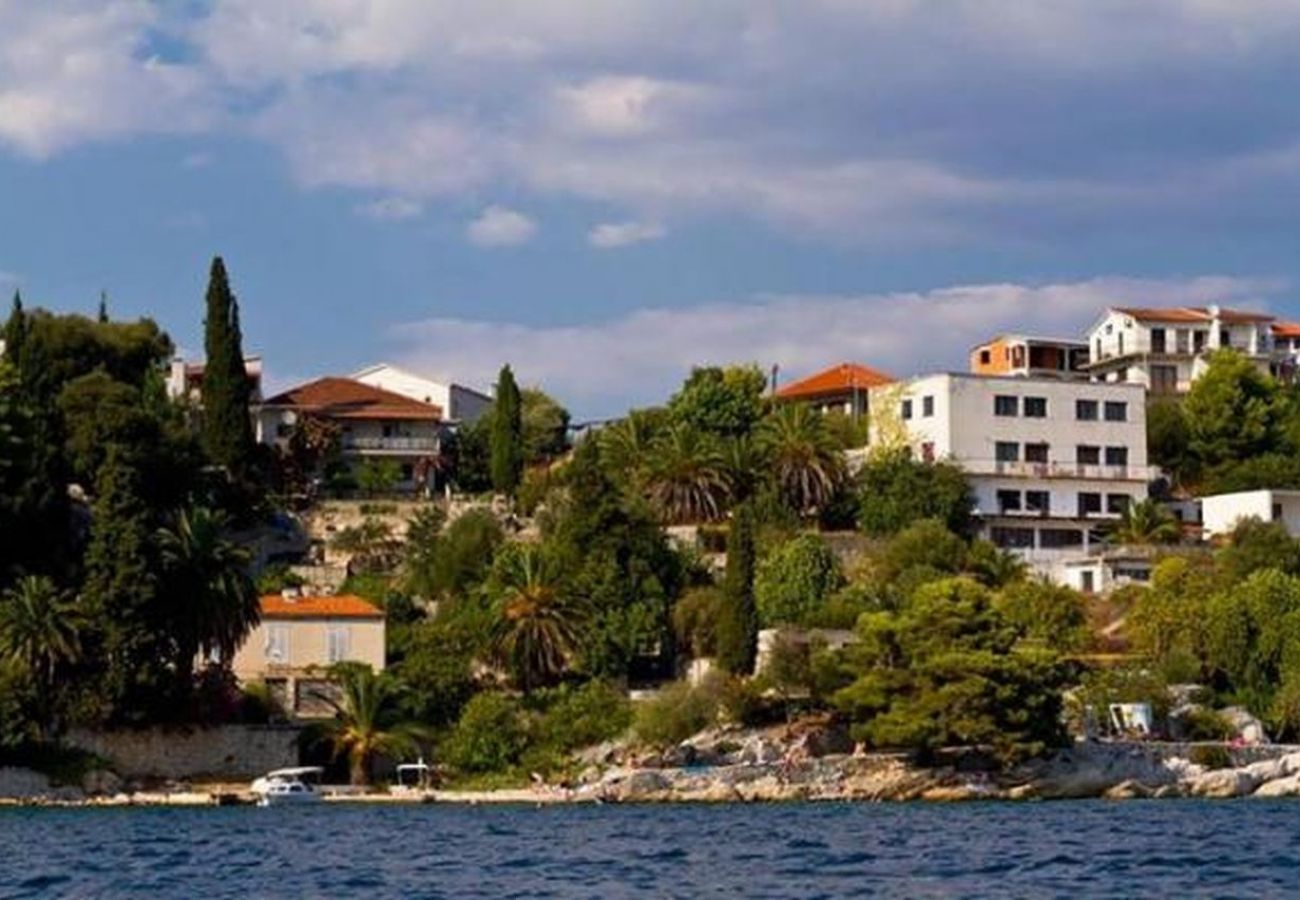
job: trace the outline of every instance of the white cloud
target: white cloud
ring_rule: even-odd
[[[380,221],[401,221],[419,217],[423,212],[423,205],[417,201],[398,196],[379,199],[356,207],[356,212],[365,217]]]
[[[666,228],[658,223],[629,221],[614,223],[602,223],[595,226],[588,232],[588,242],[594,247],[602,249],[620,248],[638,243],[660,240],[668,234]]]
[[[855,295],[760,296],[747,302],[724,302],[688,309],[649,308],[607,321],[580,325],[534,325],[440,318],[402,324],[391,332],[397,363],[470,383],[490,383],[501,363],[509,362],[526,382],[542,384],[584,416],[617,415],[630,405],[663,401],[693,365],[756,362],[765,369],[776,363],[790,379],[841,361],[862,361],[902,376],[930,370],[965,370],[969,346],[1003,330],[1059,335],[1080,334],[1107,304],[1201,304],[1217,301],[1250,307],[1282,289],[1278,282],[1226,277],[1206,277],[1182,280],[1102,279],[1047,285],[996,284],[959,286],[925,292]]]
[[[534,221],[523,213],[498,205],[491,205],[484,209],[481,214],[467,225],[466,234],[469,241],[477,246],[486,247],[517,246],[529,241],[537,234],[538,226]]]

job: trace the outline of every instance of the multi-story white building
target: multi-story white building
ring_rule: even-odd
[[[872,390],[871,446],[906,445],[918,460],[954,462],[966,471],[972,487],[981,533],[1001,547],[1017,550],[1030,559],[1043,561],[1088,550],[1098,525],[1118,520],[1129,505],[1145,499],[1154,471],[1147,465],[1145,391],[1137,384],[1083,382],[1050,378],[991,376],[951,373],[926,376]]]
[[[361,370],[351,376],[353,380],[407,397],[414,400],[439,407],[443,412],[445,421],[450,424],[473,422],[489,408],[493,401],[489,395],[458,384],[439,382],[386,363],[380,363]]]
[[[1252,359],[1264,373],[1273,370],[1279,361],[1274,342],[1274,317],[1266,314],[1228,309],[1213,305],[1205,307],[1139,308],[1109,307],[1088,333],[1090,358],[1087,369],[1094,380],[1108,382],[1129,382],[1143,385],[1153,393],[1170,394],[1185,393],[1196,378],[1204,371],[1208,354],[1220,348],[1232,348]]]

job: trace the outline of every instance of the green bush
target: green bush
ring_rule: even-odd
[[[770,628],[780,624],[803,625],[814,619],[830,595],[842,585],[843,577],[836,556],[819,536],[805,533],[779,546],[761,561],[756,572],[754,594],[762,626]]]
[[[725,612],[727,600],[722,590],[716,587],[701,587],[689,590],[674,604],[672,616],[674,629],[678,642],[679,650],[695,658],[712,657],[717,651],[717,625],[720,618]]]
[[[665,687],[655,697],[640,704],[636,710],[634,727],[636,736],[642,743],[656,747],[673,746],[716,723],[720,709],[722,689],[727,680],[724,675],[709,676],[701,685],[694,687],[685,682],[676,682]]]
[[[1189,755],[1190,762],[1212,770],[1231,768],[1233,764],[1231,756],[1225,747],[1214,745],[1200,745],[1191,748]]]
[[[459,720],[442,748],[443,760],[460,772],[473,774],[505,771],[515,766],[528,746],[527,722],[522,708],[516,699],[498,692],[476,694],[465,707]]]
[[[624,692],[604,681],[592,681],[576,688],[564,687],[551,692],[553,696],[544,698],[548,703],[537,729],[538,742],[565,753],[613,739],[625,732],[632,723],[632,707]]]
[[[1192,708],[1181,716],[1184,738],[1190,741],[1226,741],[1235,735],[1236,730],[1228,719],[1217,711],[1203,708]]]

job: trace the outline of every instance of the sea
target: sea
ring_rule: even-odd
[[[577,806],[327,805],[290,808],[0,809],[0,897],[11,898],[361,898],[570,897],[595,898],[1072,897],[1300,897],[1300,801],[1159,801],[1075,801],[1051,803]]]

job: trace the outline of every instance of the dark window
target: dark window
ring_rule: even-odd
[[[1100,447],[1091,445],[1078,445],[1076,448],[1076,463],[1083,465],[1096,465],[1100,464]]]
[[[1083,546],[1083,531],[1076,529],[1041,529],[1039,533],[1039,546],[1046,549],[1054,549]]]
[[[980,350],[979,358],[981,364],[987,365],[991,363],[991,353],[988,349]]]
[[[1049,445],[1045,443],[1025,444],[1025,459],[1027,462],[1040,463],[1048,463]]]
[[[1166,352],[1166,332],[1164,328],[1153,328],[1151,331],[1151,349],[1153,353],[1158,353],[1162,354]]]
[[[1025,492],[1025,506],[1028,511],[1038,512],[1045,514],[1050,512],[1050,492],[1046,491],[1031,490]]]
[[[999,509],[1000,512],[1017,511],[1021,509],[1021,495],[1019,491],[1013,490],[998,490],[996,495]]]
[[[1105,459],[1106,465],[1113,466],[1126,466],[1128,463],[1128,456],[1127,447],[1120,446],[1118,447],[1107,447],[1105,451]]]
[[[1271,510],[1271,520],[1275,522],[1282,520],[1283,516],[1282,508],[1281,504],[1273,503]]]
[[[1155,393],[1172,393],[1177,391],[1177,367],[1172,365],[1152,365],[1150,371],[1150,390]]]
[[[1047,402],[1046,398],[1038,397],[1026,397],[1024,401],[1024,413],[1025,417],[1044,418],[1047,416]]]
[[[1108,401],[1104,404],[1105,416],[1106,421],[1112,421],[1121,422],[1127,420],[1127,402]]]
[[[1101,512],[1101,493],[1086,493],[1082,492],[1078,494],[1078,513],[1081,517]]]
[[[1086,421],[1095,421],[1098,417],[1098,402],[1094,400],[1081,400],[1076,400],[1076,419]]]
[[[908,420],[912,419],[913,409],[912,399],[902,400],[901,413],[902,420]]]
[[[995,407],[994,411],[996,416],[1017,416],[1019,407],[1018,397],[1009,395],[995,395]]]
[[[1208,338],[1208,331],[1202,330],[1197,330],[1193,332],[1193,353],[1201,353],[1205,348]]]
[[[1120,356],[1124,355],[1124,336],[1122,333],[1117,336],[1117,349]]]
[[[1126,494],[1108,494],[1106,498],[1106,504],[1107,512],[1113,514],[1123,514],[1130,504],[1131,500],[1130,496]]]
[[[997,441],[995,447],[995,457],[998,462],[1014,462],[1019,460],[1019,444],[1015,442],[1011,442]]]
[[[1033,528],[993,527],[990,533],[991,540],[997,546],[1003,548],[1032,548],[1034,544],[1034,532]]]
[[[922,415],[925,417],[930,417],[934,415],[934,396],[924,396],[922,399]]]

